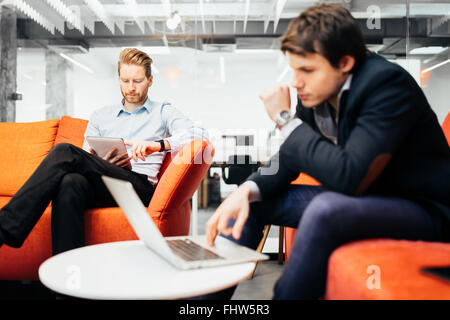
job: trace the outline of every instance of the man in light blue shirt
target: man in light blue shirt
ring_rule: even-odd
[[[145,158],[136,158],[130,157],[130,164],[133,171],[147,175],[150,182],[154,185],[158,182],[157,177],[161,165],[167,152],[178,152],[182,147],[193,139],[197,138],[202,139],[207,139],[207,134],[205,130],[197,126],[189,119],[169,103],[153,101],[147,98],[143,105],[132,111],[126,111],[125,107],[122,103],[105,107],[95,111],[92,115],[85,133],[85,137],[90,136],[121,137],[128,143],[127,149],[132,153],[134,142],[147,142],[149,146],[154,145],[155,152],[150,154]],[[161,144],[154,141],[165,140],[166,151],[160,152]],[[87,151],[91,150],[86,140],[82,148]]]
[[[0,246],[4,243],[12,247],[19,248],[52,200],[52,245],[53,255],[84,245],[84,211],[89,208],[109,207],[117,205],[101,180],[102,175],[130,181],[144,204],[148,205],[154,192],[154,186],[158,182],[157,175],[167,152],[177,152],[186,144],[195,139],[207,139],[207,134],[205,130],[197,126],[169,103],[152,101],[148,97],[148,91],[154,81],[151,72],[151,58],[145,53],[136,49],[126,49],[120,54],[118,67],[120,88],[123,96],[122,102],[115,105],[105,107],[93,112],[84,136],[119,137],[125,139],[128,153],[118,154],[116,149],[112,149],[101,159],[85,140],[83,150],[70,144],[61,143],[55,146],[28,180],[10,201],[0,212]]]

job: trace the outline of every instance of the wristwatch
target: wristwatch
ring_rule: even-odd
[[[165,145],[164,140],[160,140],[156,141],[159,142],[161,146],[161,150],[160,148],[159,152],[166,151],[165,149]]]
[[[275,121],[280,128],[287,124],[292,118],[292,117],[289,111],[285,110],[283,110],[276,115],[275,120]]]

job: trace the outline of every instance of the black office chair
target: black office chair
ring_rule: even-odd
[[[250,175],[258,169],[258,163],[252,163],[252,159],[250,155],[233,155],[229,156],[228,160],[225,166],[222,166],[222,178],[226,184],[234,184],[239,185],[243,183]],[[227,174],[226,170],[227,168],[229,173]]]

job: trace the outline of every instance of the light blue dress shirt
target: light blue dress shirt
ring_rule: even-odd
[[[201,139],[208,140],[208,135],[206,130],[196,125],[168,102],[160,103],[147,99],[143,106],[131,112],[126,111],[121,103],[104,107],[97,110],[92,114],[84,136],[85,140],[83,145],[83,149],[89,152],[89,145],[86,140],[86,136],[93,136],[116,137],[122,138],[126,141],[155,141],[165,139],[170,143],[171,149],[169,152],[176,153],[186,144],[195,139]],[[157,176],[166,154],[166,152],[156,152],[146,157],[145,162],[140,159],[136,162],[131,158],[132,171],[147,175],[150,182],[155,185],[158,181]],[[127,150],[132,149],[128,145]]]

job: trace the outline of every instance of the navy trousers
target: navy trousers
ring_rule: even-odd
[[[264,226],[270,224],[298,228],[291,253],[282,275],[275,285],[273,299],[316,299],[324,295],[327,274],[328,260],[333,250],[346,243],[358,240],[374,238],[387,238],[432,241],[442,241],[441,218],[431,216],[420,206],[413,202],[402,198],[369,196],[359,197],[352,197],[338,193],[328,191],[319,186],[311,186],[291,185],[287,191],[278,197],[251,204],[249,217],[245,225],[240,239],[234,241],[245,246],[256,249],[262,237]],[[197,298],[204,299],[224,299],[231,298],[235,287]]]

